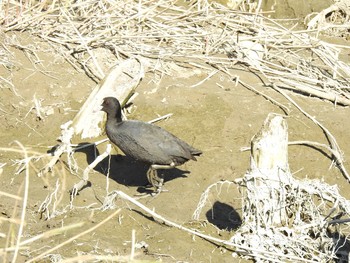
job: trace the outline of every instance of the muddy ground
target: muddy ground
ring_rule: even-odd
[[[197,69],[185,68],[171,76],[163,76],[159,82],[153,72],[148,72],[137,88],[138,95],[134,101],[128,118],[147,121],[172,112],[171,118],[158,124],[204,152],[197,162],[191,161],[176,169],[164,171],[166,191],[154,198],[144,198],[139,201],[167,219],[221,239],[229,239],[241,223],[241,194],[234,183],[227,183],[212,191],[208,202],[201,214],[200,222],[191,220],[201,195],[211,184],[223,180],[232,181],[243,176],[249,167],[249,151],[241,152],[241,147],[249,146],[251,138],[257,133],[268,114],[272,112],[284,114],[279,108],[260,96],[235,83],[225,75],[218,73],[200,85],[191,87],[208,76]],[[17,38],[22,45],[36,50],[38,62],[24,49],[11,47],[12,62],[0,69],[0,76],[10,77],[14,86],[2,86],[0,100],[0,118],[1,122],[0,147],[20,150],[19,143],[32,155],[34,151],[44,154],[55,146],[57,138],[60,134],[60,126],[73,118],[96,84],[82,72],[76,70],[62,58],[52,54],[52,50],[38,40],[26,33],[7,33],[6,39]],[[131,196],[141,193],[147,181],[145,173],[148,168],[124,156],[115,148],[110,160],[109,180],[106,176],[108,172],[108,158],[90,173],[90,186],[82,190],[72,203],[74,208],[70,208],[69,191],[78,180],[82,172],[98,153],[104,151],[106,144],[100,144],[97,149],[90,147],[73,154],[79,168],[76,173],[71,173],[67,166],[67,156],[63,156],[51,174],[39,178],[36,173],[50,160],[45,158],[29,163],[29,191],[23,239],[27,239],[49,230],[83,221],[85,226],[66,231],[58,235],[40,239],[21,249],[18,262],[25,261],[98,224],[116,210],[100,211],[108,183],[108,191],[120,190]],[[61,257],[65,259],[86,254],[129,256],[131,251],[131,236],[134,229],[137,243],[144,246],[136,249],[136,259],[169,262],[242,262],[244,259],[234,259],[230,250],[193,236],[183,231],[157,223],[142,210],[123,200],[117,200],[116,205],[122,210],[115,217],[95,230],[50,253],[46,261],[53,262]],[[338,185],[343,196],[350,198],[350,186],[328,156],[321,152],[305,146],[289,146],[290,168],[296,178],[314,178]],[[317,99],[289,93],[298,104],[330,130],[336,139],[346,158],[350,153],[348,109]],[[237,66],[236,73],[244,81],[287,106],[292,110],[287,118],[290,141],[305,140],[328,143],[323,132],[279,94],[263,86],[257,76]],[[6,163],[0,176],[0,191],[23,197],[25,171],[16,175],[16,161],[24,158],[23,151],[16,152],[3,149],[0,153],[1,163]],[[20,218],[22,202],[1,195],[0,209],[1,217],[8,218]],[[0,226],[0,247],[10,247],[16,238],[17,225],[3,221]],[[51,219],[47,220],[48,213],[39,213],[39,208],[49,194],[53,192],[58,181],[59,186],[56,198],[49,207]],[[106,136],[89,140],[81,140],[75,136],[73,143],[92,143]],[[34,98],[40,101],[43,111],[39,117],[35,107]]]

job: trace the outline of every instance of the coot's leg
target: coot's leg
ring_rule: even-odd
[[[157,169],[171,169],[175,167],[175,163],[173,162],[168,165],[166,165],[152,164],[147,172],[147,176],[148,180],[155,189],[156,192],[159,193],[161,192],[164,181],[164,178],[159,176],[158,177]]]
[[[158,175],[157,170],[152,168],[152,165],[147,172],[147,177],[149,182],[155,189],[156,194],[161,192],[164,181],[164,178],[159,176]]]
[[[158,169],[171,169],[175,167],[175,163],[173,162],[168,165],[153,164],[152,163],[151,168],[155,170]]]

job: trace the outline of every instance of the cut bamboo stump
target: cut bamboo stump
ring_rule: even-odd
[[[269,114],[261,129],[253,138],[251,144],[251,155],[250,168],[242,178],[237,181],[243,191],[242,208],[242,225],[232,237],[231,242],[240,246],[245,246],[245,249],[237,248],[236,253],[241,253],[255,259],[258,262],[327,262],[336,257],[335,255],[338,240],[334,241],[327,231],[327,215],[332,211],[340,211],[345,214],[349,214],[350,204],[345,198],[341,197],[336,186],[331,186],[319,180],[295,180],[289,170],[288,157],[288,137],[287,122],[281,115]]]
[[[262,128],[253,138],[251,144],[251,154],[250,169],[245,176],[246,177],[247,195],[249,195],[244,206],[246,210],[252,210],[249,214],[254,216],[259,215],[260,220],[260,224],[265,225],[266,223],[279,225],[286,220],[286,214],[283,208],[283,188],[280,187],[289,182],[291,175],[289,171],[288,158],[288,140],[287,123],[283,117],[275,114],[269,114]]]

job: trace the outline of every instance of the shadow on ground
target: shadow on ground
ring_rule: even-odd
[[[231,206],[221,202],[217,201],[216,201],[210,210],[207,211],[206,216],[208,221],[222,230],[229,230],[227,231],[237,230],[242,224],[242,220],[240,216],[236,210]]]
[[[329,232],[329,236],[333,239],[333,242],[334,248],[336,252],[335,253],[338,258],[334,260],[336,261],[334,262],[341,263],[347,263],[349,262],[350,242],[348,238],[347,240],[347,237],[336,232],[333,233]]]
[[[132,158],[122,155],[118,154],[109,156],[102,160],[94,169],[96,171],[107,176],[108,172],[110,178],[120,184],[127,186],[144,186],[148,185],[148,182],[146,174],[149,167],[149,165],[145,163],[137,161]],[[86,153],[86,159],[88,164],[92,163],[100,153],[96,147],[97,146],[87,143],[80,143],[78,146],[79,150],[77,152]],[[164,182],[170,181],[174,179],[183,177],[187,177],[186,175],[190,171],[185,171],[175,168],[174,169],[164,170],[158,170],[158,174],[164,176]],[[80,148],[85,145],[87,147]]]

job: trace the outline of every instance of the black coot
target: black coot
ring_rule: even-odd
[[[203,153],[160,127],[144,122],[133,120],[122,121],[120,101],[113,97],[105,97],[101,109],[107,113],[106,132],[109,139],[115,144],[127,155],[137,160],[151,164],[147,174],[148,180],[157,191],[160,192],[164,179],[157,176],[157,169],[170,169],[182,164],[190,160],[196,160],[195,156],[199,156]]]

